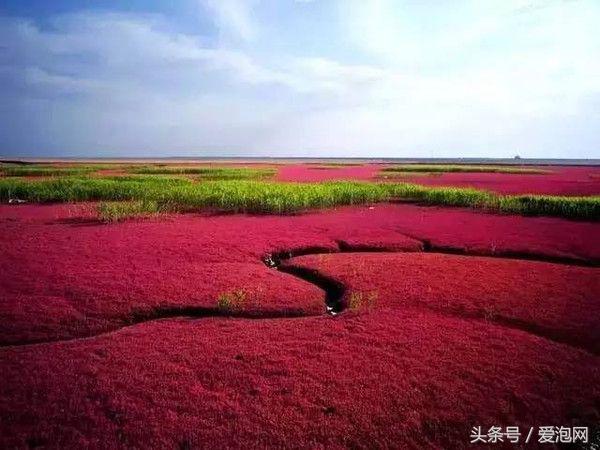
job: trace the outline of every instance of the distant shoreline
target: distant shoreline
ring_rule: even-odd
[[[392,164],[397,163],[458,164],[522,165],[585,166],[600,166],[600,159],[550,159],[522,158],[518,159],[512,158],[361,158],[348,158],[326,157],[321,158],[307,157],[180,157],[154,157],[150,158],[128,157],[92,157],[88,158],[74,157],[0,157],[0,162],[7,163],[74,163],[81,162],[90,163],[94,162],[109,163],[183,163],[187,164],[198,163],[227,163],[266,164],[315,163],[349,163]]]

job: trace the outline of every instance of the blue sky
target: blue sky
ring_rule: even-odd
[[[600,158],[600,2],[593,0],[199,0],[147,1],[3,0],[0,11],[0,156],[316,156],[485,157]]]

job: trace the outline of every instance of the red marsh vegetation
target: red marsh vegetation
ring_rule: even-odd
[[[0,205],[0,418],[0,447],[181,448],[209,447],[358,448],[466,448],[472,426],[594,425],[600,418],[600,331],[599,223],[551,218],[490,214],[467,209],[395,204],[340,208],[289,216],[184,214],[100,224],[91,205]]]

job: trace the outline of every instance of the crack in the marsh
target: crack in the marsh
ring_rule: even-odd
[[[388,253],[393,252],[419,252],[450,255],[485,257],[503,259],[513,259],[537,262],[587,267],[600,267],[600,260],[596,259],[587,259],[574,256],[564,255],[551,255],[534,252],[521,251],[515,250],[492,249],[488,250],[482,249],[471,249],[463,247],[451,246],[446,246],[435,244],[429,239],[421,238],[402,232],[401,234],[421,244],[421,250],[413,249],[399,250],[387,248],[383,246],[353,245],[341,240],[336,241],[341,253],[376,252]]]
[[[336,315],[343,311],[345,307],[343,300],[346,291],[346,287],[341,283],[334,279],[321,274],[318,270],[314,269],[291,265],[279,265],[278,270],[282,272],[290,274],[315,285],[320,288],[325,292],[325,299],[326,311],[332,315]]]
[[[292,264],[288,261],[298,256],[376,252],[381,253],[408,253],[413,252],[452,255],[524,260],[545,263],[598,267],[598,262],[594,260],[587,260],[576,258],[509,251],[495,252],[486,253],[482,252],[471,253],[466,249],[452,247],[443,247],[434,245],[428,240],[405,235],[414,240],[421,243],[421,250],[413,249],[404,250],[387,248],[383,246],[375,246],[353,245],[341,240],[336,240],[337,250],[327,247],[302,247],[268,254],[263,257],[263,262],[269,267],[291,274],[316,285],[326,292],[327,311],[335,315],[344,311],[347,305],[344,299],[346,295],[347,289],[343,283],[319,272],[318,270]],[[431,307],[423,309],[461,319],[479,320],[530,334],[548,340],[575,348],[599,356],[600,351],[589,344],[584,338],[568,335],[564,332],[516,318],[499,315],[488,316],[471,312],[450,310],[444,311]]]
[[[413,252],[523,260],[559,264],[598,267],[598,261],[565,256],[556,256],[514,251],[472,251],[465,248],[435,245],[429,240],[401,233],[420,244],[420,248],[397,249],[392,247],[355,244],[350,244],[342,240],[335,240],[336,246],[307,246],[267,253],[260,259],[266,266],[310,283],[324,291],[325,295],[325,309],[327,313],[334,316],[344,311],[347,307],[345,299],[348,289],[343,283],[315,269],[292,264],[291,260],[299,256],[372,252],[389,253],[406,253]],[[188,306],[171,306],[131,312],[127,318],[122,319],[120,325],[94,334],[52,339],[34,339],[4,343],[0,343],[0,348],[6,348],[86,340],[112,334],[143,323],[176,318],[188,319],[209,318],[256,319],[289,319],[318,316],[301,309],[266,309],[244,310]],[[464,319],[481,320],[524,332],[598,355],[598,350],[588,345],[584,340],[530,322],[504,316],[487,317],[482,314],[469,313],[465,311],[442,311],[435,308],[426,308],[427,310]]]
[[[20,341],[13,341],[0,344],[0,348],[22,347],[26,346],[89,340],[95,338],[109,335],[144,323],[170,319],[192,319],[213,318],[254,320],[271,319],[288,319],[312,317],[316,316],[300,309],[291,309],[279,310],[265,309],[245,311],[226,310],[221,308],[201,307],[168,307],[144,311],[138,310],[130,313],[129,317],[120,320],[119,326],[111,327],[102,331],[82,336],[74,336],[52,339],[31,339]]]

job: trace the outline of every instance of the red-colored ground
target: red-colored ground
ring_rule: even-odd
[[[278,166],[278,172],[275,178],[279,181],[316,182],[338,180],[371,180],[376,178],[379,172],[384,166],[376,164],[327,166],[327,164],[291,164]]]
[[[600,167],[595,166],[585,167],[569,167],[554,166],[540,168],[551,172],[546,174],[469,173],[406,174],[401,176],[387,176],[389,181],[401,181],[434,186],[447,186],[470,187],[506,194],[529,194],[568,195],[600,195]],[[381,170],[388,165],[367,164],[356,166],[340,166],[333,168],[327,168],[314,164],[281,165],[276,179],[283,181],[297,181],[315,182],[337,180],[381,180],[380,175],[385,175]]]
[[[538,194],[574,196],[581,195],[600,195],[600,167],[541,167],[552,172],[547,174],[513,174],[491,173],[445,173],[434,176],[420,176],[404,178],[408,181],[420,184],[435,186],[453,186],[470,187],[497,192],[503,194]]]
[[[466,210],[400,205],[348,208],[285,217],[186,215],[105,225],[95,222],[90,205],[0,206],[0,447],[103,448],[287,447],[320,448],[445,448],[468,447],[471,426],[594,425],[600,420],[600,282],[597,266],[600,256],[599,224],[556,219],[493,215]],[[312,283],[262,264],[261,257],[290,250],[318,253],[282,261],[282,265],[317,273],[319,279],[341,284],[347,309],[335,318],[324,314],[325,293]],[[219,309],[218,296],[243,291],[245,297],[231,312]]]
[[[600,355],[600,315],[589,313],[599,309],[597,304],[600,285],[598,269],[520,260],[431,253],[350,253],[339,255],[302,256],[294,259],[291,264],[309,269],[316,269],[322,274],[339,281],[350,288],[343,299],[351,311],[376,313],[403,310],[427,311],[450,317],[480,319],[586,349]]]

